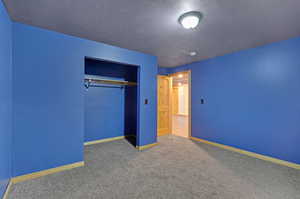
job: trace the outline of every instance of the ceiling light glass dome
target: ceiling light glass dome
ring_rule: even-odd
[[[192,29],[196,28],[203,17],[202,13],[197,11],[193,11],[185,13],[179,17],[178,22],[186,29]]]

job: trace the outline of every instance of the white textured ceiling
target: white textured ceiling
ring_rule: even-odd
[[[109,44],[158,56],[159,66],[171,67],[185,64],[225,54],[240,50],[294,37],[300,36],[300,25],[299,21],[300,7],[300,0],[4,0],[10,14],[15,21],[48,29],[63,33]],[[204,12],[204,19],[196,30],[184,30],[177,22],[178,17],[183,13],[192,10]],[[193,57],[188,55],[190,51],[196,51],[197,55]]]

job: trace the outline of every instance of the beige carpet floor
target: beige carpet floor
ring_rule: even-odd
[[[116,141],[89,146],[85,148],[85,167],[75,169],[46,176],[14,185],[8,199],[133,199],[247,199],[300,199],[300,171],[249,157],[183,138],[174,136],[163,136],[159,138],[160,145],[142,152],[137,151],[125,140]]]

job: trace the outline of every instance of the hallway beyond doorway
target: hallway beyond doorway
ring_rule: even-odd
[[[188,117],[183,115],[173,115],[172,118],[172,134],[174,135],[188,138]]]

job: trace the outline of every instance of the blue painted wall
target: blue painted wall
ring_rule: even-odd
[[[144,145],[156,142],[156,88],[157,58],[152,56],[95,42],[37,28],[17,23],[13,23],[13,53],[14,59],[13,68],[13,101],[14,105],[13,114],[13,131],[14,135],[13,142],[13,175],[16,176],[38,171],[76,162],[83,160],[84,124],[84,95],[85,89],[83,85],[84,73],[84,60],[85,56],[140,66],[138,96],[142,102],[146,97],[151,102],[147,105],[138,103],[138,134],[137,139],[138,145]]]
[[[174,68],[160,67],[158,69],[158,75],[167,75],[173,72]]]
[[[174,72],[190,69],[192,70],[192,136],[227,145],[273,157],[300,164],[300,152],[299,148],[300,132],[300,63],[299,59],[300,45],[300,38],[297,38],[288,40],[219,57],[179,67],[171,70]],[[201,97],[205,100],[205,104],[200,104]]]
[[[12,122],[12,92],[11,94],[12,86],[12,23],[7,13],[2,1],[0,1],[0,199],[5,192],[10,176],[11,178],[11,140],[12,132],[11,128]]]
[[[125,106],[125,118],[124,129],[125,135],[132,135],[136,136],[137,134],[137,116],[138,112],[136,104],[137,104],[137,88],[134,86],[128,86],[130,87],[126,87],[124,92],[125,98],[124,104]]]
[[[105,88],[91,87],[87,90],[85,90],[85,126],[84,132],[85,138],[84,142],[114,137],[120,136],[124,136],[124,89],[116,88]]]

